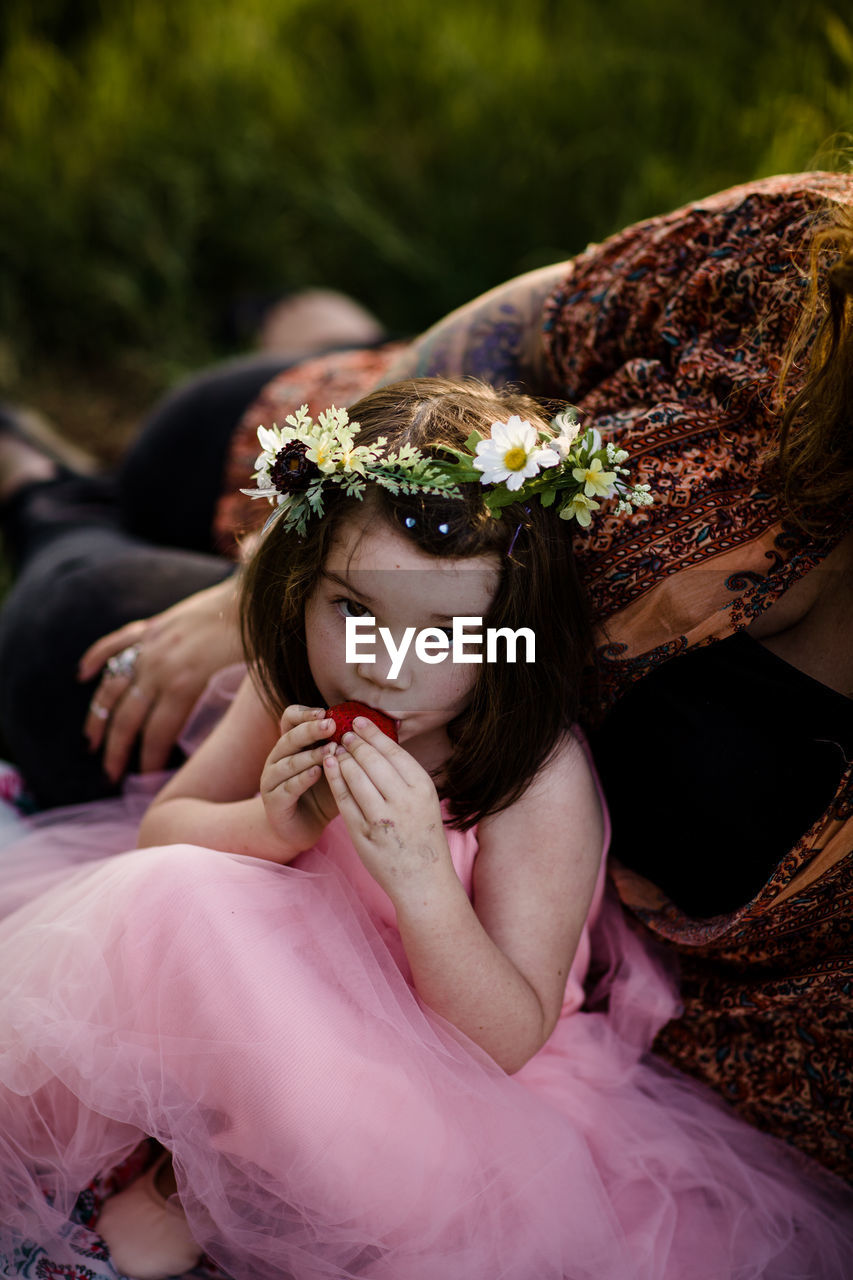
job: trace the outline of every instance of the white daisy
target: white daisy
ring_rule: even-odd
[[[507,422],[493,422],[491,428],[491,439],[478,441],[473,466],[482,472],[481,484],[505,483],[508,490],[520,489],[524,480],[537,474],[540,468],[559,464],[560,458],[553,448],[540,448],[537,433],[529,422],[513,414]]]

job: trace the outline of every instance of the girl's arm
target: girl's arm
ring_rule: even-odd
[[[351,759],[341,752],[327,764],[331,789],[364,863],[393,900],[398,924],[417,990],[423,1001],[475,1041],[508,1073],[517,1070],[545,1043],[559,1016],[568,975],[592,898],[602,855],[604,824],[597,793],[585,755],[576,740],[568,738],[517,803],[479,825],[479,852],[475,866],[474,903],[470,902],[453,868],[432,781],[415,761],[373,727],[358,727],[357,738],[347,740]]]
[[[522,384],[532,395],[559,395],[547,369],[542,341],[542,315],[545,301],[569,272],[571,263],[564,262],[527,273],[495,288],[449,314],[412,343],[393,364],[383,382],[388,383],[416,376],[475,377],[498,386],[511,382]]]
[[[145,815],[139,834],[140,847],[183,842],[285,863],[315,843],[327,823],[337,813],[321,768],[322,755],[330,749],[325,742],[334,727],[321,708],[287,707],[278,724],[264,705],[248,677],[243,682],[234,701],[214,731],[159,794]]]

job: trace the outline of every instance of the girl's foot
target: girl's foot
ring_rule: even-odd
[[[164,1280],[192,1269],[199,1261],[202,1251],[192,1237],[186,1218],[174,1194],[175,1184],[170,1155],[166,1150],[149,1169],[122,1191],[106,1201],[95,1227],[109,1248],[111,1258],[117,1270],[133,1280]]]

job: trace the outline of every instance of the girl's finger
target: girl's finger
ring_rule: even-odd
[[[365,820],[369,823],[380,821],[388,812],[388,800],[359,761],[345,749],[334,757],[338,760],[340,773]]]
[[[316,709],[289,707],[282,716],[280,726],[282,733],[271,754],[273,760],[282,759],[308,747],[322,739],[329,738],[334,730],[334,722],[322,716],[316,717]]]
[[[280,719],[280,727],[282,734],[286,733],[301,724],[324,719],[325,715],[324,709],[304,706],[297,704],[290,704],[284,710]]]
[[[308,766],[284,779],[278,781],[273,780],[271,785],[262,785],[262,794],[267,796],[279,791],[284,792],[290,800],[297,800],[322,778],[322,765],[318,763],[309,763]]]
[[[378,750],[373,742],[368,741],[355,732],[349,731],[342,737],[342,746],[359,764],[383,798],[388,801],[397,796],[406,784],[406,780],[396,765],[396,759],[388,757]],[[378,737],[387,737],[377,730]],[[402,752],[408,759],[408,753]]]
[[[323,769],[328,786],[340,814],[348,828],[352,829],[354,825],[365,822],[365,817],[355,799],[346,780],[343,776],[340,765],[341,752],[324,756]]]
[[[419,780],[423,772],[422,768],[414,758],[405,749],[395,742],[367,717],[357,716],[353,723],[353,728],[358,738],[369,744],[386,760],[392,765],[399,779],[410,785],[415,785]]]
[[[265,771],[271,782],[269,789],[285,785],[292,779],[300,775],[307,769],[320,765],[324,756],[335,750],[334,744],[326,743],[307,751],[283,757],[276,760],[270,760]]]

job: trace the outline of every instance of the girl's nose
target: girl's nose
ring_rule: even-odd
[[[411,682],[411,666],[409,662],[404,660],[398,670],[394,670],[394,665],[386,653],[379,649],[376,654],[376,661],[372,663],[360,662],[355,669],[359,677],[367,684],[384,689],[407,689]]]

